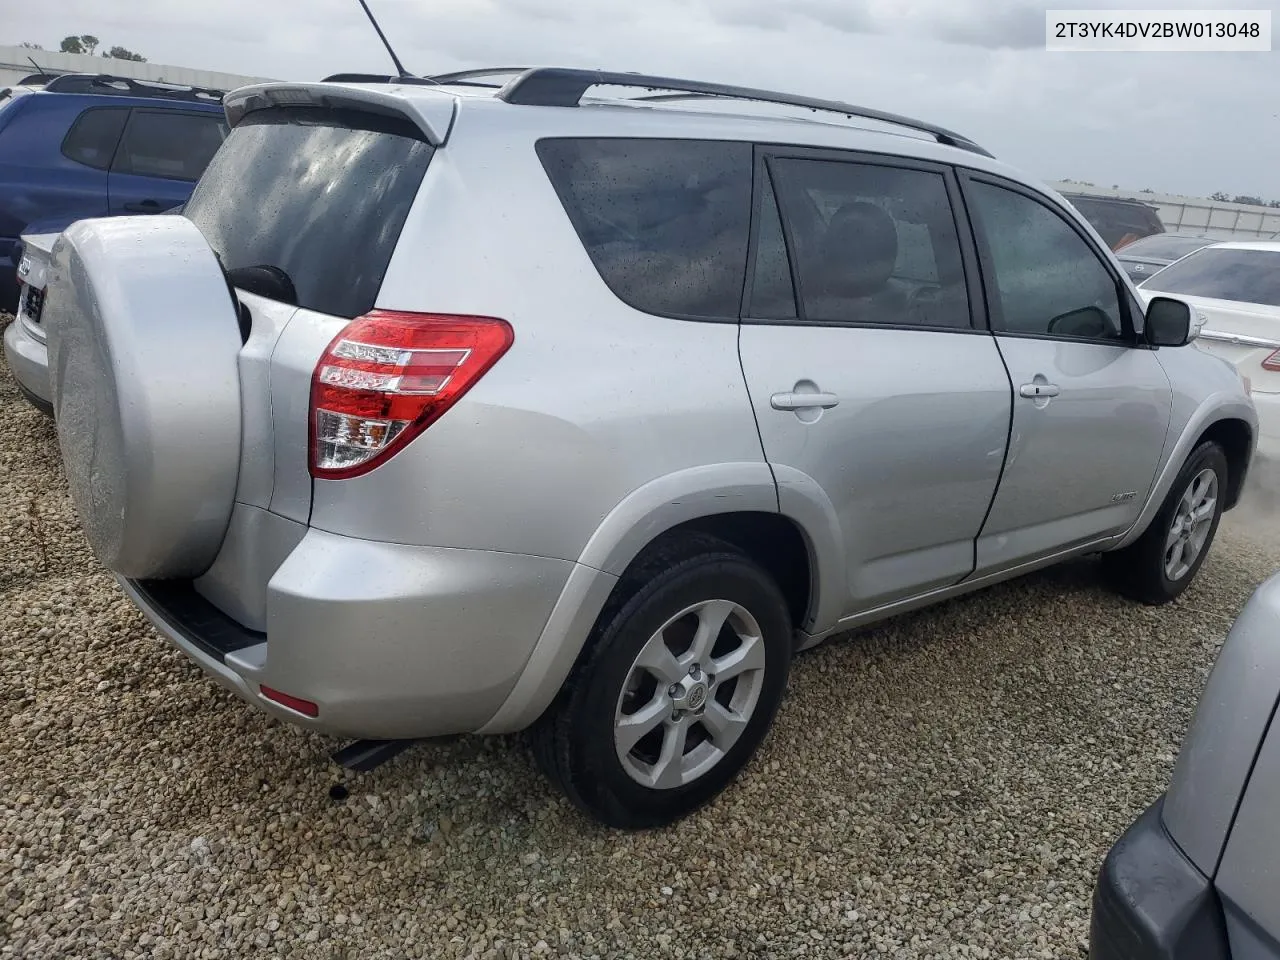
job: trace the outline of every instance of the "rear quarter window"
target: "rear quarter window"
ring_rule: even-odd
[[[87,109],[75,119],[63,140],[61,147],[63,155],[76,162],[91,167],[104,170],[110,167],[123,129],[129,113],[127,108],[108,107]]]
[[[590,258],[606,284],[617,297],[637,309],[651,314],[698,319],[738,318],[740,309],[750,222],[752,146],[743,142],[646,139],[542,139],[536,147],[540,160]]]
[[[226,134],[225,122],[220,114],[199,114],[162,110],[135,109],[130,117],[112,166],[113,171],[128,174],[193,182],[199,178],[220,146]]]
[[[287,275],[300,306],[334,316],[353,318],[372,309],[391,256],[434,150],[408,120],[353,111],[298,107],[254,111],[232,130],[187,201],[184,214],[200,229],[226,270],[258,266],[273,267]]]

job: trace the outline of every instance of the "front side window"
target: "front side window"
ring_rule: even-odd
[[[660,315],[695,318],[737,319],[740,310],[750,218],[752,151],[750,143],[620,138],[616,139],[549,139],[538,142],[537,153],[580,239],[604,281],[618,298],[641,311]]]
[[[763,286],[775,301],[785,290],[784,278],[795,277],[800,320],[816,322],[924,327],[967,328],[970,318],[960,244],[944,177],[937,172],[854,162],[776,158],[768,164],[786,228],[786,246],[770,238],[772,211],[764,210],[756,263],[751,313],[763,317],[756,295]]]
[[[216,114],[196,115],[165,111],[134,110],[130,118],[112,168],[116,172],[194,182],[199,178],[223,141],[226,131],[222,117]]]
[[[1145,283],[1144,287],[1162,292],[1274,306],[1280,306],[1280,253],[1266,250],[1254,250],[1243,248],[1215,247],[1200,250],[1165,268]]]
[[[1060,216],[1045,205],[1016,191],[974,180],[969,184],[975,221],[987,241],[994,278],[988,297],[993,300],[993,327],[1008,333],[1122,341],[1124,332],[1117,282],[1091,246]]]

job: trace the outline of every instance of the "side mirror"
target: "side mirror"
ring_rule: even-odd
[[[1144,333],[1146,342],[1153,347],[1177,347],[1185,345],[1191,341],[1198,328],[1193,326],[1195,318],[1193,309],[1183,301],[1167,297],[1153,297],[1148,305],[1145,316]]]

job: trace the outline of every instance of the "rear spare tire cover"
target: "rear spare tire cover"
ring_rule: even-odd
[[[236,309],[217,260],[198,229],[182,215],[85,220],[72,225],[55,244],[44,315],[48,333],[50,376],[58,439],[74,504],[94,554],[110,569],[129,578],[193,577],[209,569],[226,533],[234,498],[240,455],[241,413],[237,362],[241,344]]]

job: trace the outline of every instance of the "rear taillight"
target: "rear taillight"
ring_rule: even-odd
[[[334,338],[321,357],[312,378],[310,414],[310,471],[318,479],[344,479],[364,474],[389,458],[448,410],[511,347],[514,332],[506,322],[496,318],[410,313],[376,310],[351,322]]]
[[[1276,350],[1263,360],[1261,364],[1262,368],[1274,372],[1280,372],[1280,350]]]

